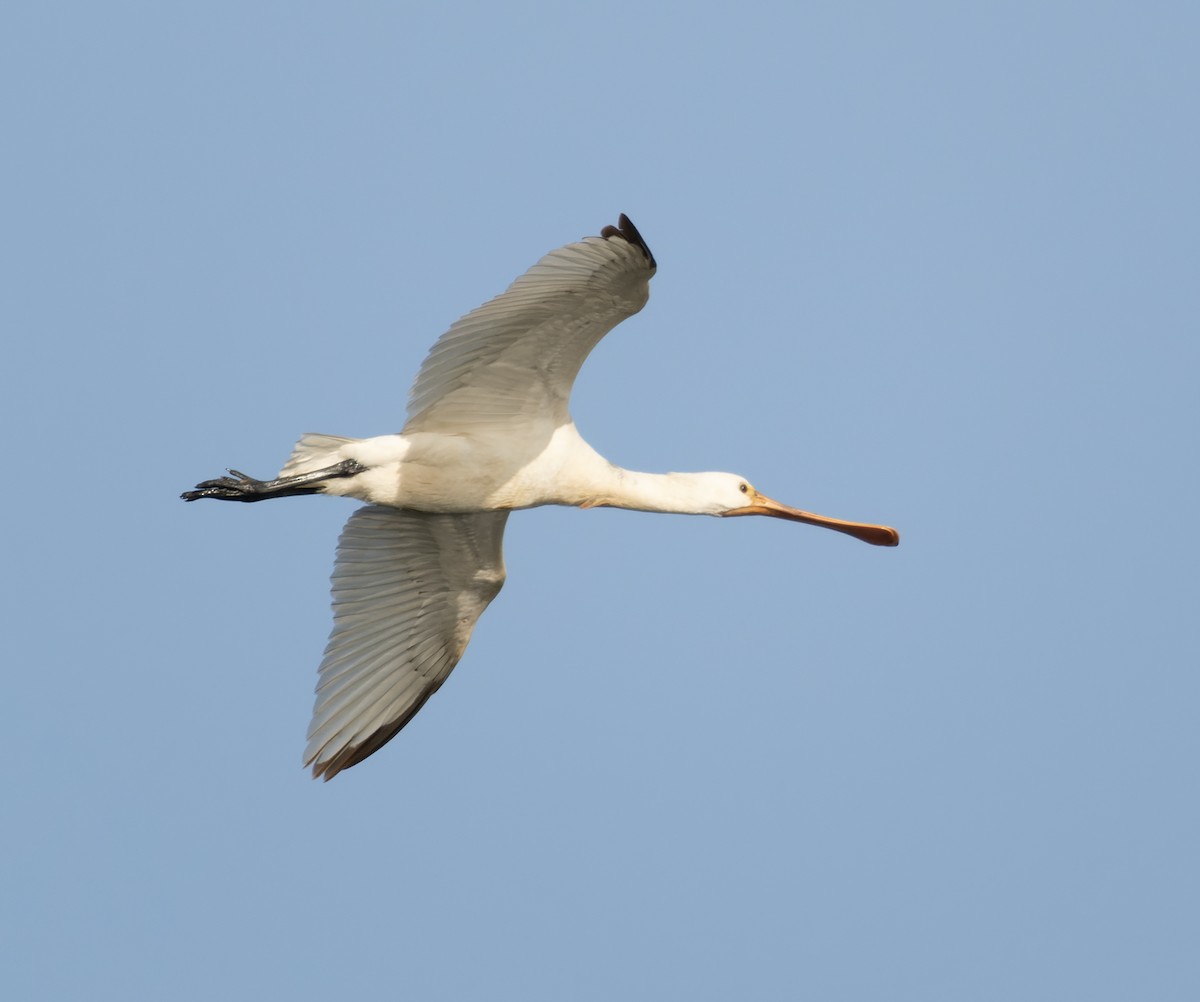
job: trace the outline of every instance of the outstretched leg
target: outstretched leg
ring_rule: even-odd
[[[346,459],[332,466],[307,473],[268,481],[259,481],[231,468],[227,476],[199,483],[194,490],[184,492],[179,496],[186,501],[193,501],[203,498],[245,502],[255,502],[267,499],[320,493],[322,484],[330,480],[353,476],[366,471],[367,467],[353,459]]]

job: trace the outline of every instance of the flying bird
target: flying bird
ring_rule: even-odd
[[[457,321],[431,348],[410,391],[407,422],[400,433],[362,439],[306,433],[275,480],[259,481],[233,469],[180,495],[188,502],[206,498],[245,502],[308,494],[347,496],[367,503],[351,515],[339,538],[332,584],[334,626],[321,664],[304,761],[315,777],[327,779],[361,762],[392,739],[440,687],[463,655],[478,617],[500,590],[505,578],[501,539],[510,511],[546,505],[608,506],[642,511],[720,516],[769,516],[825,527],[874,545],[895,546],[900,537],[891,527],[834,519],[786,506],[760,493],[743,476],[716,472],[650,474],[618,468],[595,452],[577,431],[568,410],[570,391],[584,360],[605,334],[644,307],[657,264],[645,240],[625,214],[617,225],[547,254],[500,295]]]

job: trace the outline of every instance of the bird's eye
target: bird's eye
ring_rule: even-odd
[[[741,483],[739,486],[739,491],[744,494],[748,492],[749,488],[746,483]]]

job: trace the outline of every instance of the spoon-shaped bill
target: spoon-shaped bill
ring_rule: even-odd
[[[751,505],[726,512],[726,516],[755,515],[772,516],[822,527],[846,534],[872,545],[885,546],[896,546],[899,542],[899,533],[891,527],[850,521],[824,516],[790,507],[758,493]]]

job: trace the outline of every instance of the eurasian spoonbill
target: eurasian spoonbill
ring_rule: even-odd
[[[368,503],[350,516],[339,541],[332,583],[334,625],[320,669],[304,764],[326,780],[367,758],[394,737],[443,683],[463,654],[476,621],[503,584],[502,534],[510,511],[544,505],[609,506],[643,511],[721,516],[766,515],[829,528],[875,545],[895,546],[900,538],[894,528],[835,519],[788,507],[763,495],[739,475],[715,472],[651,474],[623,470],[601,457],[579,435],[567,409],[572,385],[587,355],[607,332],[645,306],[657,264],[645,240],[623,214],[618,226],[550,252],[499,296],[459,320],[433,345],[412,386],[403,432],[364,439],[306,433],[275,480],[259,481],[234,470],[181,495],[187,502],[205,498],[246,502],[317,493],[352,497]]]

